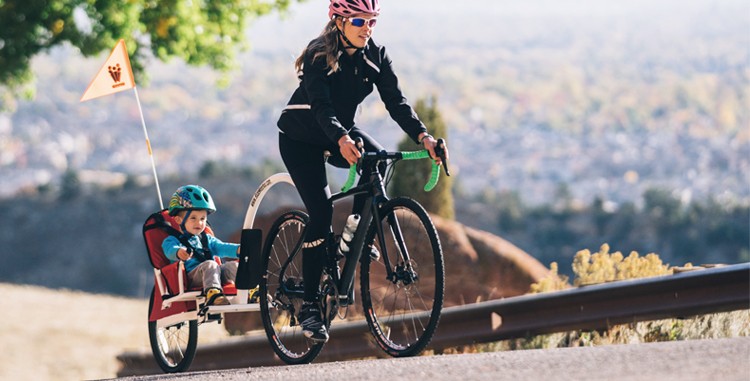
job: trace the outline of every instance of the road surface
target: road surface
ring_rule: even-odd
[[[136,376],[117,379],[137,381],[175,380],[184,381],[211,380],[231,381],[306,380],[438,381],[473,380],[512,381],[536,380],[679,381],[699,380],[712,381],[750,381],[750,337],[738,338],[570,348],[539,350],[522,350],[488,353],[415,357],[411,358],[366,360],[314,364],[298,366],[285,366],[250,368],[188,373],[172,375]]]

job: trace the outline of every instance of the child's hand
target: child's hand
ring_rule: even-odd
[[[189,259],[192,255],[184,248],[180,248],[177,252],[177,257],[181,260],[185,261]]]

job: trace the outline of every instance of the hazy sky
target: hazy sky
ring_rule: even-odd
[[[685,28],[702,29],[723,25],[727,27],[743,26],[750,38],[750,2],[743,0],[657,0],[622,0],[616,1],[584,0],[473,0],[458,2],[451,0],[385,0],[381,2],[382,13],[373,38],[379,42],[412,41],[416,44],[423,43],[452,43],[466,40],[466,34],[474,36],[477,44],[491,44],[496,41],[512,39],[514,34],[527,35],[534,32],[541,37],[555,37],[554,32],[563,28],[586,30],[590,28],[600,30],[602,25],[626,31],[630,29],[653,29],[654,33],[681,34]],[[327,21],[327,8],[329,0],[309,0],[303,3],[293,3],[288,14],[284,18],[274,15],[257,20],[248,31],[254,47],[263,50],[289,50],[296,54],[307,42],[318,34]]]

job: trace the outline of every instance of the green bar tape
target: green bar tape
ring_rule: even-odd
[[[432,170],[429,182],[424,186],[424,191],[428,192],[435,188],[438,182],[439,178],[440,170],[440,166],[438,165],[433,161],[432,166]]]
[[[420,150],[422,151],[402,152],[402,158],[405,160],[411,160],[429,158],[429,151],[425,150]]]
[[[353,163],[350,167],[347,181],[344,185],[341,190],[342,192],[346,192],[351,189],[353,185],[357,175],[357,173],[356,169],[357,165]]]

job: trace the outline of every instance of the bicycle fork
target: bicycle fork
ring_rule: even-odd
[[[396,244],[395,248],[399,255],[393,258],[401,258],[404,263],[398,263],[394,266],[391,265],[389,256],[387,254],[387,250],[385,240],[385,233],[378,224],[379,231],[378,236],[379,242],[385,253],[383,258],[387,273],[387,279],[391,282],[395,284],[401,281],[404,285],[408,285],[419,279],[418,276],[413,269],[408,250],[405,244],[405,238],[402,231],[397,217],[395,213],[392,213],[386,217],[387,219],[389,228]]]

